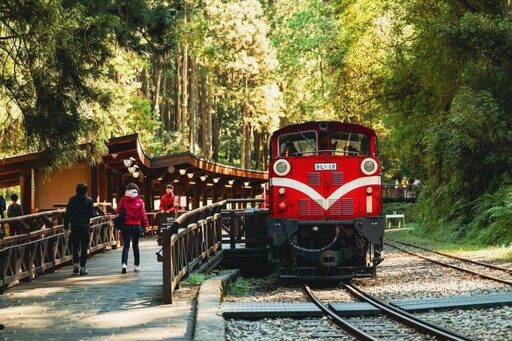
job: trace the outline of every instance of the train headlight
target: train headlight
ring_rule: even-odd
[[[281,195],[284,195],[286,191],[284,187],[282,187],[278,189],[278,193]]]
[[[280,176],[283,176],[287,175],[290,171],[291,167],[288,161],[284,159],[280,159],[275,162],[273,166],[273,169],[276,174]]]
[[[367,158],[363,160],[361,164],[361,171],[366,175],[373,175],[377,170],[377,163],[374,159],[370,158]]]
[[[373,190],[372,187],[368,186],[370,187],[367,187],[366,192],[368,195],[372,194]]]

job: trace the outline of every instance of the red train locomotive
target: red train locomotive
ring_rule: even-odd
[[[272,260],[280,263],[280,271],[283,278],[348,280],[355,277],[365,277],[376,276],[376,267],[382,260],[381,255],[385,221],[382,215],[382,198],[380,167],[377,155],[377,139],[374,131],[360,125],[337,122],[310,122],[288,126],[274,132],[271,138],[270,145],[272,158],[269,167],[270,179],[268,193],[269,217],[269,232]]]

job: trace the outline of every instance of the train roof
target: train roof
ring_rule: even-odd
[[[364,132],[372,134],[375,134],[375,131],[372,129],[358,124],[341,122],[342,121],[309,121],[307,122],[292,124],[284,127],[274,131],[272,135],[282,135],[280,134],[296,131],[300,131],[316,125],[324,124],[325,123],[329,124],[329,128],[334,127],[338,128],[351,130],[359,132]]]

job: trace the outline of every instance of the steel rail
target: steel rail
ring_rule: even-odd
[[[401,251],[417,257],[437,264],[443,266],[451,268],[457,270],[473,274],[481,278],[487,279],[506,284],[512,285],[512,281],[499,278],[480,273],[472,270],[467,269],[450,264],[427,257],[404,249],[394,245],[388,243],[384,243],[384,244],[392,247],[397,249]]]
[[[497,270],[503,271],[508,273],[512,273],[512,269],[499,266],[487,263],[477,261],[469,259],[459,257],[429,249],[421,246],[402,242],[394,241],[394,243],[396,243],[408,246],[413,247],[427,251],[444,256],[450,258],[470,263],[486,267]]]
[[[345,284],[344,286],[356,297],[361,300],[367,302],[380,309],[391,318],[403,324],[416,330],[421,333],[436,337],[439,340],[466,341],[473,340],[469,338],[458,334],[454,332],[422,320],[419,318],[409,313],[389,304],[384,302],[377,298],[365,292],[353,284]]]
[[[363,331],[355,327],[349,323],[345,320],[338,316],[338,314],[330,308],[324,305],[313,293],[307,284],[304,284],[305,291],[313,302],[320,308],[322,312],[332,319],[336,325],[337,325],[346,332],[354,337],[358,340],[362,340],[375,341],[380,339],[375,338]]]

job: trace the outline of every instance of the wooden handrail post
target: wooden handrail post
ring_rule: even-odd
[[[165,229],[167,230],[162,231],[162,256],[163,278],[163,300],[164,304],[172,304],[172,295],[173,291],[172,286],[172,267],[171,246],[170,239],[171,235],[170,233],[170,229]]]
[[[236,234],[235,235],[236,230],[235,219],[235,215],[234,211],[230,211],[229,214],[230,228],[229,232],[230,236],[230,249],[235,249],[236,247],[236,242],[235,238]]]
[[[5,282],[5,263],[7,259],[5,253],[0,251],[0,275],[1,283],[0,290],[0,294],[3,294],[4,292],[4,288],[7,286]]]

